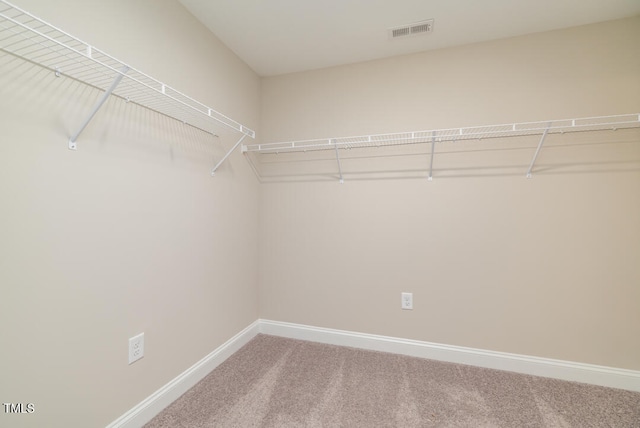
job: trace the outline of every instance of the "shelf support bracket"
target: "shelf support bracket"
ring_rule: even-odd
[[[531,179],[532,177],[532,171],[534,167],[535,163],[543,145],[549,130],[551,124],[549,123],[542,136],[540,140],[529,167],[526,176],[526,178]]]
[[[246,137],[248,135],[244,134],[242,136],[236,143],[226,154],[213,168],[211,172],[211,176],[214,176],[217,170],[232,153],[243,141]]]
[[[435,131],[433,131],[432,134],[431,150],[430,165],[429,173],[428,177],[428,181],[432,181],[433,179],[433,166],[435,147],[436,138],[435,135]]]
[[[98,101],[93,108],[89,115],[83,123],[79,129],[70,139],[68,144],[70,150],[77,150],[76,141],[79,136],[108,98],[111,94],[116,88],[124,76],[130,69],[128,66],[123,66],[119,72],[111,85],[102,95]]]
[[[336,154],[336,158],[338,166],[339,175],[340,179],[339,180],[340,184],[343,184],[344,182],[341,166],[341,162],[340,160],[339,153],[336,141],[335,140],[331,140],[334,146]]]

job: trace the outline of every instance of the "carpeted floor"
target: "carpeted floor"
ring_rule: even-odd
[[[147,424],[145,428],[252,427],[475,427],[627,427],[640,428],[640,393],[536,377],[416,358],[328,345],[264,335],[260,334]]]

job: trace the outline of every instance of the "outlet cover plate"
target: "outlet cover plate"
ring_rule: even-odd
[[[144,356],[144,333],[141,333],[129,339],[129,348],[128,357],[129,365],[136,361],[140,359]]]
[[[405,292],[401,292],[401,308],[405,310],[412,310],[413,308],[413,297],[412,293]]]

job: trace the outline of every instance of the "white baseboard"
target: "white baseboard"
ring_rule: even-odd
[[[243,346],[259,333],[259,320],[253,323],[174,379],[116,420],[107,426],[107,428],[138,428],[148,422],[170,404],[201,380],[215,368]]]
[[[640,371],[630,370],[559,360],[440,344],[399,338],[308,326],[267,320],[259,320],[259,333],[323,343],[392,353],[475,366],[510,371],[519,373],[604,386],[640,392]]]

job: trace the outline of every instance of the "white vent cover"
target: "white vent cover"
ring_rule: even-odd
[[[429,19],[431,20],[427,20],[397,27],[389,28],[388,33],[390,39],[393,39],[410,36],[425,35],[430,33],[433,31],[433,27],[434,19]]]

